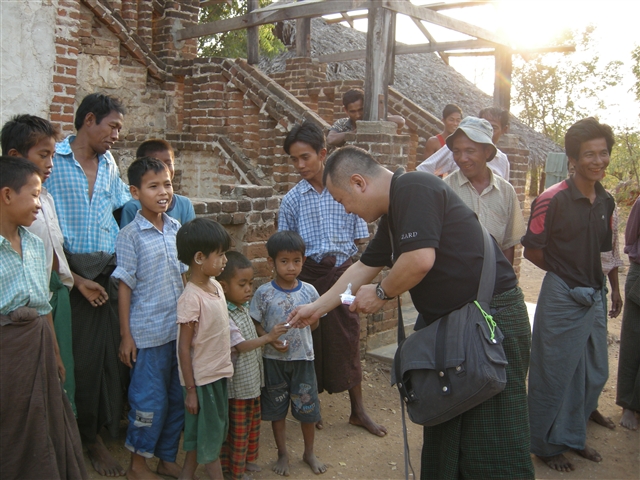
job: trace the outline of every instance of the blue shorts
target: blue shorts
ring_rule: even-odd
[[[265,387],[262,388],[261,400],[262,420],[267,421],[276,421],[286,419],[290,402],[292,415],[302,423],[317,423],[321,418],[315,371],[313,361],[301,360],[287,361],[264,358]]]
[[[128,396],[131,409],[128,414],[129,424],[126,437],[125,446],[129,451],[147,458],[155,456],[167,462],[175,462],[179,446],[179,442],[184,423],[184,403],[182,389],[179,380],[175,340],[161,346],[138,349],[136,361],[131,370],[131,379]]]

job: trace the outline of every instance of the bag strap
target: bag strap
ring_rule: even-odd
[[[486,228],[481,225],[484,241],[484,254],[482,271],[478,289],[477,300],[487,306],[490,304],[493,294],[495,284],[496,270],[496,260],[494,248],[494,242]]]

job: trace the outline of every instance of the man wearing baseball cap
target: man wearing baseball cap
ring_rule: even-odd
[[[469,116],[462,120],[458,128],[446,140],[447,147],[452,151],[454,159],[459,169],[445,178],[445,182],[458,194],[465,204],[475,212],[480,222],[495,239],[506,258],[513,264],[515,247],[520,241],[526,230],[523,216],[515,190],[510,183],[492,172],[488,165],[495,157],[497,149],[492,140],[493,128],[487,120]]]

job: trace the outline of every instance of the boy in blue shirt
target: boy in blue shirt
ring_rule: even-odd
[[[170,178],[172,181],[175,173],[174,166],[174,150],[168,142],[162,139],[151,139],[142,143],[138,148],[136,152],[136,158],[149,157],[155,158],[165,163],[170,173]],[[192,203],[188,198],[174,193],[173,198],[166,212],[171,217],[177,220],[183,225],[196,217]],[[126,203],[122,210],[120,224],[122,229],[133,220],[137,212],[141,207],[139,200],[133,199]]]
[[[270,344],[265,344],[264,355],[265,386],[262,390],[261,401],[262,421],[271,421],[279,458],[272,471],[283,476],[289,476],[289,456],[286,445],[286,418],[290,403],[293,416],[300,422],[304,441],[303,459],[316,474],[325,473],[326,467],[313,453],[315,423],[321,419],[314,363],[314,356],[311,326],[290,329],[281,339],[286,347],[282,352]],[[250,315],[259,326],[258,333],[269,332],[289,316],[296,306],[303,305],[320,297],[312,285],[298,280],[305,258],[305,244],[300,235],[292,231],[279,231],[267,240],[268,262],[275,272],[274,280],[258,288],[251,302]],[[317,328],[318,322],[312,327]]]
[[[121,341],[119,352],[120,360],[132,369],[128,398],[131,407],[125,447],[132,452],[127,476],[136,478],[153,475],[145,460],[154,456],[159,457],[158,471],[159,475],[179,476],[181,469],[175,462],[184,419],[182,392],[179,380],[176,346],[177,328],[177,304],[184,287],[182,275],[187,268],[177,260],[176,237],[180,224],[165,213],[173,196],[169,168],[157,158],[143,157],[133,162],[128,170],[131,195],[142,204],[133,221],[120,231],[116,241],[117,267],[112,276],[120,280],[118,292]]]

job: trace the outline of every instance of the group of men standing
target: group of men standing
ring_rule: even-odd
[[[496,276],[491,307],[493,318],[504,333],[508,383],[504,392],[442,425],[425,427],[421,478],[535,478],[530,452],[558,470],[574,469],[563,453],[571,449],[591,460],[601,461],[599,454],[586,445],[586,423],[608,376],[604,285],[599,253],[611,249],[613,198],[600,185],[614,143],[611,129],[592,118],[579,121],[567,131],[565,144],[575,175],[544,192],[534,203],[527,229],[513,189],[508,182],[509,170],[488,168],[503,155],[494,144],[508,128],[508,114],[485,108],[479,116],[463,118],[437,151],[460,169],[443,180],[424,172],[388,171],[362,150],[348,145],[327,157],[324,132],[310,121],[293,127],[283,145],[302,179],[283,199],[278,218],[278,229],[297,231],[305,241],[308,257],[300,278],[314,285],[322,296],[315,303],[298,308],[290,322],[302,326],[323,317],[313,337],[319,391],[349,392],[351,406],[350,422],[382,437],[388,431],[369,417],[363,403],[359,354],[359,313],[375,313],[389,300],[408,290],[421,317],[418,329],[476,299],[483,261],[483,224],[495,238]],[[109,150],[117,140],[124,121],[122,104],[107,95],[93,94],[84,99],[76,114],[76,134],[56,145],[55,168],[45,185],[54,198],[76,287],[71,293],[78,427],[96,471],[109,476],[125,474],[98,434],[103,425],[116,434],[121,415],[127,375],[118,359],[119,327],[111,274],[115,266],[114,250],[118,227],[112,213],[131,199]],[[547,272],[541,291],[532,337],[524,299],[513,270],[514,248],[522,239],[526,258]],[[344,132],[354,130],[361,116],[362,97],[345,95],[347,119],[330,130],[328,142],[337,145],[344,142]],[[378,230],[358,262],[351,261],[359,244],[369,238],[367,223],[380,219]],[[342,305],[339,296],[350,283],[357,298],[351,306]],[[391,267],[381,283],[369,284],[386,267]],[[405,122],[394,118],[400,128]]]
[[[608,165],[614,142],[611,128],[590,117],[569,127],[565,139],[567,153],[574,175],[543,193],[534,203],[527,229],[513,187],[500,176],[509,176],[508,170],[488,168],[499,152],[494,143],[508,129],[508,116],[495,109],[484,109],[480,118],[466,117],[446,137],[437,163],[440,168],[451,159],[458,169],[443,181],[422,172],[388,171],[363,150],[347,146],[330,154],[322,173],[324,187],[345,210],[369,222],[379,220],[378,229],[359,261],[350,266],[316,302],[298,308],[289,320],[296,325],[309,324],[340,305],[340,295],[350,283],[356,297],[349,310],[362,313],[375,313],[389,300],[408,290],[420,315],[418,329],[475,299],[482,263],[481,223],[495,238],[497,270],[491,309],[494,320],[505,334],[504,348],[509,362],[507,388],[499,395],[446,423],[424,429],[421,478],[534,478],[531,452],[555,470],[568,471],[576,467],[563,453],[571,450],[592,461],[602,461],[600,454],[586,444],[586,427],[608,376],[606,293],[600,254],[611,250],[613,197],[599,184]],[[526,258],[547,272],[540,294],[532,336],[524,301],[512,268],[514,246],[523,243]],[[380,284],[369,284],[385,266],[391,269]],[[450,170],[435,172],[428,159],[420,170],[449,174]],[[637,380],[629,389],[638,388]]]

